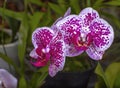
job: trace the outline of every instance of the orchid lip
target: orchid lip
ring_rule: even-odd
[[[91,37],[91,35],[89,33],[86,35],[82,33],[81,34],[77,41],[76,42],[78,47],[82,47],[84,50],[88,49],[88,48],[92,42]]]
[[[77,42],[78,46],[88,47],[86,46],[89,46],[85,43],[81,44],[82,43]]]
[[[83,48],[83,50],[86,50],[88,48],[88,44],[87,44],[84,42],[82,42],[78,40],[77,42],[77,46]]]
[[[45,66],[49,60],[50,56],[49,58],[49,53],[45,53],[41,52],[41,55],[37,57],[40,57],[36,59],[35,57],[35,59],[31,58],[31,62],[34,66],[39,67]]]

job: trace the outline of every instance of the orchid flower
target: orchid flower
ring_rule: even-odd
[[[103,19],[99,17],[99,16],[98,12],[90,7],[89,7],[82,10],[79,15],[69,15],[65,17],[59,21],[55,24],[60,31],[61,31],[64,36],[64,40],[66,47],[66,56],[68,56],[70,57],[79,55],[85,51],[89,56],[90,57],[95,60],[99,60],[102,59],[103,55],[105,51],[106,50],[110,47],[113,41],[114,37],[114,33],[113,29],[109,23]]]
[[[17,79],[13,76],[7,71],[3,69],[0,69],[0,88],[17,88]]]
[[[38,28],[33,32],[32,37],[32,42],[34,46],[34,48],[31,52],[30,55],[33,59],[34,57],[34,63],[32,60],[31,62],[34,66],[39,67],[41,67],[47,65],[49,61],[50,66],[49,64],[49,74],[51,77],[55,76],[57,72],[62,70],[64,66],[65,60],[65,48],[64,41],[63,41],[61,32],[58,31],[54,32],[51,28],[45,27],[40,27],[42,28]]]

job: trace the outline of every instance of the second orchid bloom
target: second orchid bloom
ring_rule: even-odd
[[[32,50],[30,54],[31,57],[35,59],[35,61],[33,62],[31,62],[34,66],[39,67],[44,66],[48,64],[49,61],[50,64],[49,69],[49,73],[52,78],[57,72],[62,70],[64,66],[65,60],[65,46],[62,36],[61,32],[57,31],[56,33],[54,32],[53,31],[53,30],[47,27],[41,27],[43,28],[39,28],[34,31],[32,37],[32,42],[35,48],[35,49]]]
[[[86,51],[90,58],[96,60],[101,60],[104,53],[111,45],[113,41],[114,37],[114,33],[113,29],[110,24],[106,21],[104,19],[100,18],[98,12],[90,7],[89,7],[82,10],[79,15],[71,15],[70,13],[70,9],[66,12],[63,18],[57,20],[51,28],[46,27],[38,28],[33,32],[32,38],[32,42],[34,46],[34,48],[32,52],[31,50],[30,56],[36,60],[33,62],[32,63],[33,65],[38,67],[45,66],[48,62],[50,63],[49,68],[49,73],[53,78],[57,72],[62,70],[64,66],[66,56],[70,57],[77,56]]]

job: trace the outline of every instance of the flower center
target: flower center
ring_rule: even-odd
[[[41,54],[41,55],[43,59],[43,62],[45,60],[49,60],[50,58],[50,52],[49,54],[50,48],[48,47],[44,48],[43,47]]]
[[[80,40],[78,40],[77,43],[78,47],[83,48],[81,49],[86,50],[88,46],[87,43]]]
[[[83,48],[81,49],[86,50],[88,47],[92,42],[92,37],[90,33],[89,32],[86,36],[84,33],[81,33],[81,35],[77,41],[77,43],[78,47]]]
[[[50,59],[50,55],[49,51],[50,53],[50,48],[48,47],[44,48],[41,49],[39,48],[36,49],[36,53],[37,53],[39,57],[41,62],[44,62],[49,60]]]
[[[82,42],[86,42],[86,35],[83,33],[81,33],[81,40]]]
[[[50,49],[47,47],[48,48],[43,48],[42,51],[42,53],[49,53]]]

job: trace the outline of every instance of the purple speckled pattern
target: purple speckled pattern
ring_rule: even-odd
[[[49,43],[53,37],[54,35],[54,33],[50,28],[46,27],[41,27],[43,28],[38,28],[33,32],[32,37],[32,42],[35,48],[36,48],[40,46],[40,47],[43,46],[41,47],[46,47]]]
[[[98,60],[102,59],[102,57],[106,49],[108,49],[111,45],[113,41],[114,37],[114,33],[113,29],[109,23],[103,19],[99,17],[99,16],[98,12],[90,7],[89,7],[82,10],[79,15],[70,15],[65,17],[61,20],[56,23],[57,28],[62,31],[63,36],[64,34],[64,39],[66,46],[66,56],[72,57],[75,56],[79,55],[83,52],[86,51],[87,53],[91,58],[91,59]]]
[[[89,26],[94,19],[99,18],[99,16],[98,12],[90,7],[86,7],[88,8],[83,9],[80,13],[79,15],[82,20],[82,25],[85,26]]]
[[[30,55],[32,58],[31,62],[34,66],[39,67],[40,67],[44,66],[48,64],[48,62],[50,62],[49,71],[49,73],[51,77],[55,76],[55,75],[57,72],[62,70],[64,66],[65,60],[65,47],[64,42],[62,38],[62,34],[58,31],[57,33],[54,33],[50,28],[46,27],[41,27],[43,28],[38,28],[33,32],[32,37],[32,42],[34,46],[34,48],[31,52]]]
[[[114,37],[114,33],[113,29],[109,23],[103,19],[99,17],[99,15],[97,11],[89,7],[81,11],[79,15],[82,20],[82,24],[83,24],[81,28],[80,32],[82,35],[82,39],[85,40],[85,39],[87,40],[83,43],[90,42],[88,43],[87,44],[87,48],[86,50],[87,54],[92,58],[90,59],[98,60],[102,59],[102,57],[105,51],[106,50],[110,47],[113,41]]]
[[[90,46],[86,51],[87,53],[91,58],[95,60],[99,60],[103,58],[102,57],[105,51],[106,50],[110,47],[112,43],[114,38],[114,34],[113,29],[110,25],[109,23],[104,20],[100,18],[95,20],[91,23],[90,27],[91,33],[91,34],[93,38],[92,37],[93,41],[91,44],[91,48]],[[91,53],[92,52],[94,53]]]
[[[63,40],[63,36],[59,30],[58,32],[56,32],[54,37],[53,38],[53,39],[50,44],[50,52],[51,56],[49,69],[49,73],[51,76],[51,77],[55,76],[57,72],[62,70],[64,66],[65,62],[65,55],[66,57],[65,52],[65,45]]]
[[[56,23],[57,28],[61,31],[64,36],[64,40],[66,45],[66,56],[70,56],[68,57],[80,55],[81,52],[82,54],[82,51],[80,51],[81,49],[77,47],[77,43],[75,42],[77,41],[79,36],[80,36],[80,32],[81,26],[80,21],[81,19],[76,15],[70,15],[66,17]],[[77,48],[77,51],[76,49]]]

